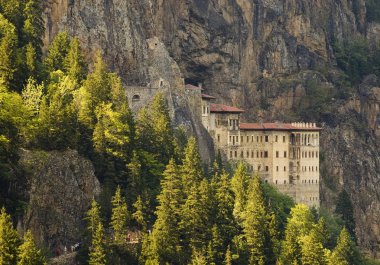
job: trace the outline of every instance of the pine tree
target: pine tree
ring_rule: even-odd
[[[36,51],[37,56],[37,60],[40,60],[42,53],[42,37],[45,31],[43,18],[42,17],[43,12],[41,0],[27,0],[24,10],[24,14],[25,18],[23,30],[25,40],[23,41],[26,43],[31,43]]]
[[[225,256],[224,265],[232,265],[232,254],[230,249],[230,245],[228,245],[227,250]]]
[[[136,151],[134,151],[132,157],[131,161],[128,165],[129,172],[130,172],[128,180],[129,193],[133,201],[134,200],[140,195],[138,194],[142,194],[143,186],[142,172],[141,168],[141,164],[139,160],[139,157]]]
[[[130,153],[133,136],[133,126],[132,122],[133,118],[131,111],[127,106],[118,110],[113,109],[112,103],[107,104],[100,104],[96,111],[97,121],[94,132],[93,137],[94,146],[96,151],[106,154],[121,160],[125,163],[130,159]]]
[[[209,227],[211,220],[210,215],[211,211],[210,188],[208,182],[204,179],[198,185],[194,185],[191,187],[186,200],[182,207],[181,216],[181,221],[179,227],[184,239],[185,244],[189,244],[191,249],[199,250],[206,246],[211,237],[211,228]]]
[[[346,228],[343,228],[338,238],[337,244],[333,251],[329,260],[329,265],[359,265],[360,263],[360,255],[357,250],[355,244]]]
[[[1,57],[0,64],[0,85],[3,85],[9,88],[11,83],[14,79],[14,75],[16,68],[16,62],[15,64],[16,56],[16,50],[18,42],[16,31],[15,27],[0,13],[0,59]]]
[[[155,96],[150,106],[150,110],[154,132],[156,145],[155,146],[156,149],[154,153],[156,153],[159,155],[158,159],[164,163],[168,163],[169,159],[174,156],[174,140],[173,136],[174,132],[171,126],[171,120],[169,114],[169,110],[165,99],[162,93],[155,94]]]
[[[6,19],[12,23],[19,30],[22,26],[23,19],[23,15],[22,10],[23,12],[24,1],[22,0],[0,0],[0,13],[4,15]]]
[[[204,251],[193,249],[191,260],[189,264],[190,265],[208,265],[207,259],[205,254]]]
[[[62,71],[58,71],[51,74],[51,81],[47,88],[47,95],[44,96],[40,105],[38,120],[38,126],[36,126],[36,142],[38,146],[46,150],[60,150],[68,148],[75,148],[77,145],[77,141],[78,137],[76,128],[77,122],[75,110],[72,103],[73,89],[75,86],[75,82],[68,77],[63,75]]]
[[[230,184],[230,180],[229,176],[225,171],[216,181],[215,201],[216,205],[214,207],[216,212],[215,217],[215,222],[218,228],[223,239],[223,252],[226,246],[230,243],[231,238],[233,238],[237,232],[236,225],[233,214],[234,204],[234,195],[231,189]]]
[[[169,162],[163,175],[164,177],[161,183],[161,191],[157,198],[159,203],[156,213],[157,219],[153,227],[152,238],[152,246],[154,254],[151,254],[158,258],[161,264],[165,264],[166,262],[178,264],[180,258],[179,254],[181,253],[180,241],[178,228],[180,217],[180,208],[183,198],[181,180],[178,173],[178,169],[173,159],[172,158]]]
[[[321,237],[320,238],[319,232],[317,228],[314,228],[309,234],[300,238],[301,248],[301,257],[302,255],[301,261],[303,265],[325,265],[327,264],[327,260],[325,255],[326,251],[323,247],[323,243],[320,241]]]
[[[300,238],[309,234],[312,229],[314,225],[314,218],[310,210],[306,205],[299,204],[292,208],[290,216],[285,232],[285,238],[282,245],[281,261],[285,264],[301,264],[301,253]]]
[[[249,185],[249,177],[247,173],[246,167],[243,162],[239,163],[234,175],[231,180],[231,187],[233,191],[235,196],[235,200],[233,213],[237,221],[240,223],[242,222],[242,214],[245,208],[247,200],[247,189]]]
[[[29,78],[27,83],[23,90],[22,91],[22,98],[25,105],[30,111],[33,115],[37,115],[39,112],[43,94],[43,84],[39,85],[37,83],[33,78]]]
[[[68,75],[79,83],[80,83],[85,79],[87,72],[87,65],[83,56],[79,41],[77,37],[74,37],[71,41],[68,49],[67,54],[64,60],[64,67],[65,71]]]
[[[146,216],[147,206],[145,202],[143,201],[141,196],[139,195],[137,198],[136,202],[133,205],[135,211],[132,215],[138,226],[141,231],[146,231],[148,226],[147,225],[147,220]]]
[[[65,59],[68,55],[70,42],[69,37],[66,31],[62,32],[60,32],[56,35],[54,39],[50,45],[48,50],[48,54],[44,62],[47,72],[50,73],[59,70],[64,71],[65,69]]]
[[[105,265],[106,263],[106,257],[104,245],[104,230],[103,226],[101,222],[100,221],[97,225],[94,235],[92,239],[92,243],[90,248],[89,257],[89,265]]]
[[[34,242],[32,235],[30,231],[27,231],[27,232],[24,237],[24,242],[20,245],[17,265],[45,265],[46,263],[45,257],[42,255],[41,250],[38,249]]]
[[[17,256],[18,250],[19,240],[17,232],[13,227],[10,215],[6,214],[5,208],[2,208],[0,215],[0,264],[5,265],[13,265],[17,263]]]
[[[182,181],[184,185],[184,189],[185,193],[189,193],[191,188],[195,186],[200,185],[199,184],[203,177],[200,158],[195,138],[191,137],[189,140],[187,145],[185,149],[185,153],[184,158],[182,162],[183,165],[181,167]]]
[[[125,237],[127,226],[127,222],[130,218],[130,215],[128,211],[127,205],[124,198],[121,195],[121,189],[119,185],[116,190],[115,194],[112,199],[112,211],[111,222],[110,224],[113,229],[114,235],[114,242],[118,244],[122,244],[125,239]]]
[[[250,264],[271,264],[268,259],[274,255],[271,243],[269,218],[270,218],[265,196],[260,178],[255,175],[249,186],[249,190],[246,207],[243,213],[243,223],[242,223],[245,239],[246,239],[250,254]]]
[[[27,72],[27,76],[30,77],[37,78],[39,74],[38,71],[42,70],[39,67],[36,50],[32,44],[33,43],[29,43],[26,45],[25,52],[26,66]]]
[[[101,222],[100,213],[100,207],[98,203],[97,203],[95,199],[93,199],[91,205],[91,207],[87,213],[86,219],[88,223],[88,229],[92,237],[94,237],[96,230],[98,226]]]
[[[355,222],[354,217],[353,206],[350,198],[349,195],[346,190],[342,190],[344,191],[340,192],[338,198],[335,211],[338,215],[340,215],[343,220],[345,225],[351,236],[354,240],[356,238],[355,231]]]

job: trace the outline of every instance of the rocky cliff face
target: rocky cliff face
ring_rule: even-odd
[[[202,82],[209,92],[227,103],[246,108],[245,118],[252,120],[258,119],[287,121],[300,118],[294,112],[301,102],[311,81],[321,85],[326,89],[335,89],[332,80],[337,77],[333,70],[336,63],[332,47],[335,40],[344,40],[359,34],[367,37],[373,44],[379,41],[380,25],[366,22],[365,0],[189,0],[185,1],[171,0],[84,0],[80,1],[66,0],[48,0],[45,5],[46,31],[45,42],[46,46],[59,30],[67,30],[70,34],[79,36],[89,58],[97,48],[102,50],[110,66],[121,75],[127,85],[144,85],[154,82],[157,77],[165,78],[173,88],[182,87],[181,78],[192,83]],[[347,189],[354,203],[359,242],[364,249],[374,255],[380,256],[380,227],[376,223],[380,206],[380,195],[377,187],[380,169],[378,148],[379,114],[379,84],[367,79],[350,100],[334,102],[334,115],[316,117],[318,121],[324,123],[325,129],[322,138],[322,148],[325,153],[325,183],[336,182],[334,187],[323,185],[323,204],[333,209],[335,202],[335,194],[343,188]],[[148,40],[156,37],[162,44],[171,60],[155,57]],[[190,116],[180,100],[173,100],[172,107],[182,115],[177,116],[177,121],[184,121]],[[168,61],[175,63],[175,68],[168,69]],[[177,95],[184,94],[178,88]],[[192,122],[198,123],[193,117]]]
[[[71,245],[80,242],[86,227],[84,218],[86,213],[90,206],[92,198],[98,195],[100,191],[100,184],[94,174],[94,168],[90,161],[81,157],[76,151],[54,152],[37,152],[22,150],[21,155],[20,165],[26,170],[29,189],[28,193],[29,201],[26,213],[19,227],[23,230],[29,229],[33,231],[35,239],[44,246],[57,253],[63,253],[65,245],[69,251]]]

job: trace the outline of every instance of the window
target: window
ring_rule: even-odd
[[[249,141],[249,136],[245,137],[247,138],[247,144]]]
[[[285,144],[286,140],[286,136],[283,136],[283,141]]]
[[[257,136],[257,142],[259,142],[259,136]]]
[[[257,151],[256,156],[258,159],[259,157],[259,151]]]
[[[284,166],[284,172],[286,172],[286,166]]]
[[[246,152],[247,156],[246,154],[247,158],[249,158],[249,151]]]
[[[242,150],[240,155],[242,159],[243,157],[244,159],[244,152]]]
[[[260,141],[262,144],[263,140],[263,136],[260,136]]]
[[[279,151],[276,151],[276,158],[279,158]]]
[[[278,184],[278,180],[276,180],[275,183]]]
[[[269,136],[265,136],[265,142],[269,142]]]
[[[220,141],[220,135],[218,133],[217,137],[219,143]]]
[[[263,156],[263,152],[261,150],[260,155],[261,159]]]
[[[268,158],[268,151],[264,151],[264,158]]]
[[[284,180],[284,184],[286,184],[286,180]]]
[[[235,151],[235,158],[237,158],[237,151]]]
[[[132,98],[132,102],[136,102],[140,101],[140,96],[138,95],[134,95]]]
[[[275,138],[275,142],[278,142],[278,136],[276,134]]]
[[[259,172],[261,168],[261,167],[259,164],[258,169]]]
[[[265,169],[267,173],[269,170],[269,166],[266,166]]]
[[[241,143],[243,143],[243,136],[241,136]]]
[[[278,173],[279,169],[279,166],[276,166],[276,170]]]
[[[288,157],[287,156],[287,152],[285,150],[284,152],[284,158]]]
[[[254,158],[254,151],[251,151],[251,158]]]
[[[230,158],[233,158],[233,153],[234,152],[230,151]]]
[[[252,134],[251,141],[252,142],[254,142],[254,136]]]

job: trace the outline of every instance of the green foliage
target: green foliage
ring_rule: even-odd
[[[31,43],[35,49],[38,59],[40,59],[42,55],[42,37],[45,31],[43,18],[42,17],[43,12],[41,0],[27,0],[25,6],[23,13],[25,18],[23,29],[23,35],[25,43]]]
[[[121,195],[121,189],[119,185],[116,190],[115,194],[112,199],[112,213],[110,225],[112,227],[114,235],[114,242],[118,244],[122,244],[125,240],[125,236],[127,229],[127,224],[130,218],[130,214],[128,211],[127,205],[124,198]]]
[[[96,227],[94,235],[92,239],[92,244],[90,248],[89,259],[89,265],[106,265],[106,256],[104,242],[104,230],[103,226],[101,222],[99,222]]]
[[[195,138],[191,137],[188,142],[185,148],[184,154],[184,158],[182,162],[181,170],[182,180],[184,187],[185,193],[189,194],[191,189],[192,189],[199,184],[203,177],[200,158],[198,151],[197,143]]]
[[[45,60],[44,59],[44,64],[47,72],[50,73],[59,70],[64,71],[65,69],[65,59],[68,58],[68,54],[70,47],[70,41],[67,32],[59,32],[53,40],[49,47],[48,52],[48,54]]]
[[[245,164],[241,163],[239,163],[234,175],[232,179],[231,180],[231,187],[234,193],[235,197],[234,209],[233,212],[236,219],[240,222],[243,220],[242,215],[245,209],[248,194],[249,178]]]
[[[150,254],[151,255],[150,259],[158,259],[160,263],[165,264],[166,262],[171,263],[175,263],[181,259],[180,254],[181,249],[180,244],[179,230],[178,225],[182,216],[180,211],[183,198],[182,189],[182,185],[177,166],[173,160],[170,160],[163,175],[165,175],[161,183],[161,192],[158,196],[159,205],[156,212],[157,219],[153,227],[152,239],[151,246],[152,250]]]
[[[37,83],[33,78],[29,78],[27,83],[23,90],[22,91],[22,98],[25,105],[32,115],[38,115],[39,112],[42,99],[44,87],[43,84],[37,84]]]
[[[336,246],[331,254],[329,264],[334,265],[338,264],[341,265],[356,265],[361,263],[360,256],[353,240],[352,240],[348,231],[346,228],[343,228],[340,234],[338,239],[337,246]]]
[[[85,79],[87,72],[87,65],[83,56],[79,41],[77,37],[74,37],[71,41],[69,46],[68,49],[66,57],[64,61],[64,68],[66,72],[68,75],[79,83],[81,83],[81,81]]]
[[[48,94],[43,96],[40,107],[36,129],[34,133],[35,145],[46,150],[61,150],[68,147],[75,148],[78,140],[77,131],[76,113],[72,103],[73,99],[73,92],[75,91],[76,83],[68,77],[63,75],[62,71],[58,71],[51,74],[51,81],[47,88]]]
[[[379,53],[379,47],[374,48],[370,48],[368,42],[366,38],[359,36],[357,36],[348,41],[343,43],[337,42],[334,43],[334,49],[338,66],[340,68],[344,71],[348,79],[354,84],[359,84],[364,76],[374,73],[379,73],[380,66]],[[375,11],[377,7],[375,7],[369,12]]]
[[[305,205],[296,205],[291,211],[291,215],[288,222],[285,232],[285,238],[283,242],[281,257],[281,261],[285,264],[301,264],[301,249],[300,238],[301,238],[309,234],[313,227],[314,222],[314,218],[309,208]]]
[[[267,205],[261,180],[257,175],[250,182],[248,190],[247,203],[242,215],[243,219],[242,226],[250,255],[249,260],[249,264],[256,264],[261,265],[268,264],[272,264],[276,261],[270,259],[274,257],[274,255],[270,232],[270,221],[269,210]]]
[[[0,16],[0,59],[1,57],[0,64],[0,84],[10,88],[11,83],[14,79],[14,74],[16,70],[16,51],[18,43],[18,39],[15,26],[8,21],[1,13]]]
[[[374,21],[375,22],[380,22],[380,4],[378,1],[374,0],[367,0],[365,1],[366,5],[367,15],[367,20],[370,22]]]
[[[97,228],[100,223],[101,225],[100,211],[100,207],[98,203],[97,203],[95,199],[93,199],[91,204],[91,208],[88,210],[87,214],[86,219],[88,223],[88,229],[92,237],[94,237]]]
[[[24,237],[24,242],[20,245],[17,265],[46,265],[45,257],[42,255],[41,250],[39,250],[36,246],[34,242],[33,237],[30,231],[27,231],[27,232]]]
[[[339,194],[336,205],[335,213],[339,215],[342,219],[344,223],[345,226],[349,232],[352,238],[356,239],[355,232],[355,222],[354,217],[353,206],[350,198],[348,194],[345,190],[342,190]]]
[[[6,214],[5,208],[2,208],[0,215],[0,264],[5,265],[15,265],[17,262],[19,240],[17,232],[13,227],[10,215]]]

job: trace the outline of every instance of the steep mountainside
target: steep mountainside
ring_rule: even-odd
[[[305,96],[311,106],[319,99],[307,96],[314,86],[322,87],[322,92],[340,89],[341,73],[335,70],[336,65],[334,43],[350,39],[357,35],[365,36],[374,44],[379,39],[380,25],[366,22],[365,0],[188,0],[184,1],[172,0],[84,0],[80,1],[66,0],[48,0],[45,7],[46,33],[44,41],[47,46],[59,30],[67,30],[70,34],[78,36],[89,56],[101,48],[110,66],[122,76],[127,85],[145,85],[154,81],[158,73],[173,86],[179,85],[179,81],[161,69],[166,65],[152,62],[147,40],[156,37],[163,42],[170,55],[179,67],[183,78],[190,83],[202,82],[209,92],[227,103],[246,108],[245,118],[252,120],[298,120],[306,117],[298,110],[305,108]],[[311,111],[307,118],[322,123],[325,129],[322,136],[323,164],[323,204],[334,210],[336,194],[343,188],[348,191],[354,204],[358,239],[363,249],[375,256],[380,257],[380,228],[377,221],[380,207],[380,192],[377,185],[380,179],[380,163],[378,130],[379,122],[379,83],[375,77],[370,77],[350,95],[339,99],[329,99],[328,111]]]

